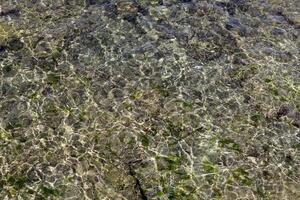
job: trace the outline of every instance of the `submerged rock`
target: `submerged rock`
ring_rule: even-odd
[[[171,199],[299,199],[299,182],[290,180],[300,180],[299,92],[299,50],[297,12],[292,0],[283,1],[269,0],[258,1],[234,0],[112,0],[58,1],[45,0],[41,1],[18,1],[17,6],[5,7],[1,3],[0,33],[0,199],[160,199],[164,200]]]
[[[225,28],[231,31],[235,31],[238,32],[240,36],[247,36],[251,33],[251,29],[247,26],[242,24],[237,18],[229,18],[229,20],[225,22]]]
[[[20,10],[17,6],[13,5],[8,4],[10,3],[5,3],[5,1],[0,7],[0,17],[4,17],[8,16],[12,17],[13,16],[18,16],[20,11]]]
[[[15,50],[13,51],[19,50],[23,48],[23,42],[21,42],[20,38],[14,37],[12,39],[11,37],[7,43],[7,48],[11,50]]]
[[[288,12],[284,13],[285,18],[286,17],[290,24],[291,24],[297,27],[300,27],[300,13],[298,12]]]
[[[272,29],[271,33],[275,35],[282,35],[286,33],[287,32],[283,29],[279,28],[275,27],[277,28]]]

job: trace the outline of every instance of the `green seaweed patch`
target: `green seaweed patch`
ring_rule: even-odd
[[[50,102],[46,104],[44,108],[45,110],[45,112],[49,113],[53,113],[54,114],[59,112],[59,109],[54,102]]]
[[[156,193],[155,196],[158,197],[162,197],[164,194],[164,192],[162,191],[160,191]]]
[[[10,119],[10,121],[6,124],[5,129],[6,130],[11,130],[19,128],[25,128],[30,126],[32,122],[32,119],[30,117],[26,116],[23,117]],[[0,134],[0,140],[2,136]]]
[[[234,140],[227,138],[223,138],[219,140],[219,143],[220,147],[229,149],[234,150],[240,152],[241,152],[241,149],[238,143],[237,144]]]
[[[164,159],[168,162],[168,169],[171,170],[175,170],[181,163],[181,162],[180,158],[179,158],[175,156],[169,156]]]
[[[34,194],[36,192],[32,189],[28,189],[27,192],[29,194]]]
[[[165,97],[169,97],[170,96],[170,92],[162,86],[158,85],[154,85],[153,84],[152,89],[158,92],[161,96]]]
[[[16,188],[19,189],[23,188],[28,182],[30,180],[26,177],[21,177],[23,178],[18,179],[15,183]]]
[[[29,194],[34,194],[36,192],[34,190],[30,189],[28,189],[27,192]]]
[[[181,164],[181,159],[179,157],[171,155],[170,155],[166,157],[164,157],[158,156],[156,159],[163,161],[164,165],[162,169],[161,167],[161,170],[166,170],[173,171],[177,169]]]
[[[180,100],[176,100],[176,102],[181,103],[182,107],[186,109],[192,109],[194,105],[192,101],[188,101],[182,100],[178,99]]]
[[[270,199],[267,195],[267,194],[262,187],[257,187],[256,191],[255,191],[258,195],[264,199],[269,200]]]
[[[51,57],[54,59],[56,59],[60,57],[61,55],[62,49],[60,48],[56,48],[58,49],[54,49],[51,53]]]
[[[24,126],[20,123],[18,122],[11,122],[13,123],[8,123],[5,128],[7,130],[11,130],[19,128],[22,128]]]
[[[11,77],[15,75],[16,75],[17,71],[12,65],[7,65],[2,68],[2,72],[5,78],[6,77]]]
[[[143,146],[148,147],[150,143],[150,142],[149,138],[145,135],[142,135],[141,138],[141,142]]]
[[[179,170],[175,173],[181,178],[179,179],[183,181],[186,180],[190,180],[191,179],[191,175],[189,174],[184,170]]]
[[[252,67],[244,68],[239,68],[235,69],[231,72],[229,74],[230,77],[233,78],[239,79],[241,80],[245,80],[249,78],[257,73],[257,69],[259,69],[255,66],[250,66]]]
[[[5,42],[10,38],[15,36],[16,35],[16,31],[12,28],[14,27],[12,27],[6,23],[0,22],[0,43],[4,43]]]
[[[8,50],[9,49],[15,51],[22,49],[24,45],[20,40],[18,37],[13,37],[9,39],[7,43]]]
[[[15,177],[13,176],[9,176],[6,178],[6,182],[11,185],[15,183]]]
[[[265,81],[267,83],[271,83],[272,81],[272,79],[266,78]]]
[[[162,191],[158,192],[159,194],[163,195],[167,193],[168,191],[167,185],[167,181],[166,178],[161,176],[159,180],[160,186],[162,187]]]
[[[21,189],[26,186],[26,185],[29,181],[28,177],[23,177],[17,178],[13,176],[12,177],[11,175],[7,177],[6,182],[10,185],[11,185],[16,189],[18,190]]]
[[[56,74],[52,73],[48,73],[50,74],[47,74],[46,82],[49,84],[53,85],[54,84],[58,84],[60,81],[60,76]]]
[[[72,111],[72,107],[71,109],[68,105],[65,106],[61,109],[66,113],[70,113]]]
[[[295,148],[300,150],[300,143],[299,143],[295,145]]]
[[[192,109],[193,107],[193,102],[184,101],[182,104],[184,108],[187,108]]]
[[[280,95],[279,100],[283,102],[288,102],[289,101],[288,98],[284,97],[285,96],[281,96]]]
[[[6,125],[5,129],[7,130],[11,130],[19,128],[25,128],[30,126],[32,122],[32,119],[29,117],[23,116],[25,117],[22,117],[9,120],[11,121]]]
[[[253,122],[258,123],[262,121],[263,119],[264,121],[264,115],[263,114],[258,112],[258,113],[255,114],[250,117],[250,118]]]
[[[160,1],[161,0],[139,0],[139,3],[144,6],[150,6],[148,5],[154,6],[159,5]]]
[[[122,103],[122,108],[124,108],[126,110],[133,111],[131,110],[135,107],[129,102],[125,101]]]
[[[7,133],[9,132],[1,131],[0,129],[0,141],[3,142],[3,141],[6,142],[10,141],[12,138],[11,134]]]
[[[86,112],[81,112],[78,116],[80,122],[81,120],[81,122],[86,120]]]
[[[216,178],[216,174],[215,174],[217,170],[217,169],[216,165],[212,162],[208,160],[204,160],[206,161],[203,161],[202,166],[204,172],[207,173],[205,177],[206,181],[210,184],[213,184]]]
[[[215,164],[208,160],[205,160],[202,164],[203,170],[207,173],[214,173],[216,172],[216,168]]]
[[[42,194],[47,197],[52,196],[56,196],[58,195],[58,191],[56,189],[49,187],[43,186],[42,185],[40,189]]]
[[[131,94],[130,96],[131,98],[136,100],[141,98],[142,96],[142,91],[138,90],[134,90]]]
[[[183,129],[181,124],[176,124],[170,120],[165,120],[166,126],[166,130],[168,135],[172,135],[178,138],[183,134],[181,134],[183,131]]]
[[[239,167],[240,168],[237,168],[232,171],[233,175],[234,178],[240,182],[245,185],[250,186],[254,183],[253,182],[248,176],[249,176],[249,173],[243,169]]]
[[[220,191],[216,190],[218,191],[213,191],[212,196],[213,200],[221,200],[222,199],[222,195]]]
[[[179,188],[173,188],[175,189],[171,190],[168,196],[169,199],[182,199],[191,200],[192,198],[188,193],[183,190]]]
[[[270,93],[271,91],[272,96],[276,97],[279,96],[279,90],[275,88],[270,88]]]

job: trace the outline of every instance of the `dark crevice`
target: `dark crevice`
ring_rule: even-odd
[[[5,51],[6,47],[7,46],[1,45],[0,46],[0,53]]]
[[[296,29],[299,28],[300,28],[300,26],[298,25],[293,21],[285,14],[283,12],[279,11],[278,14],[278,15],[283,17],[286,22],[290,25],[296,28]]]
[[[6,16],[19,16],[19,10],[16,8],[12,8],[14,9],[9,9],[4,11],[0,11],[0,15],[1,17]]]
[[[86,0],[85,3],[87,7],[94,5],[101,5],[109,3],[111,3],[111,1],[109,0]]]
[[[132,168],[131,163],[128,164],[129,170],[129,175],[133,177],[135,181],[135,185],[140,194],[141,199],[144,200],[148,200],[148,199],[143,188],[142,187],[140,180],[136,177],[136,174]]]

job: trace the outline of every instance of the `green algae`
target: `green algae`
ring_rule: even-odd
[[[299,142],[296,146],[295,144],[295,148],[300,149],[300,144]]]
[[[241,168],[237,168],[233,170],[233,177],[239,181],[243,184],[249,186],[250,186],[254,183],[253,182],[249,177],[249,173],[243,169]]]
[[[49,187],[45,186],[41,186],[41,187],[40,189],[42,194],[46,197],[52,196],[56,196],[58,195],[58,191],[56,189]]]
[[[179,189],[176,189],[172,190],[168,196],[169,199],[184,199],[190,200],[194,199],[190,197],[185,191]]]
[[[170,96],[170,92],[165,88],[162,86],[157,84],[153,84],[151,87],[152,89],[160,94],[164,97],[169,97]]]
[[[149,146],[150,142],[149,137],[148,139],[147,135],[142,135],[141,139],[142,145],[146,147]]]
[[[159,155],[156,159],[161,162],[160,169],[160,170],[164,170],[173,171],[175,170],[180,166],[181,160],[180,158],[176,156],[170,155],[171,156],[163,157],[159,157]]]
[[[12,138],[11,134],[9,132],[2,130],[4,131],[0,130],[0,141],[5,143],[9,142]]]
[[[205,160],[202,164],[203,170],[207,173],[215,173],[216,171],[216,165],[212,162],[208,160]]]
[[[6,181],[9,185],[13,186],[16,190],[19,190],[23,188],[29,183],[29,179],[26,177],[17,177],[13,176],[9,175],[11,176],[7,176]]]
[[[17,71],[16,67],[15,67],[11,65],[7,65],[2,68],[2,72],[5,78],[6,77],[11,77],[15,75],[16,75]]]
[[[226,138],[221,138],[219,141],[220,147],[225,148],[226,148],[240,152],[241,150],[240,145],[233,140],[234,139]]]
[[[5,42],[10,38],[14,36],[15,36],[15,30],[11,26],[4,22],[0,22],[0,44],[4,43]]]
[[[60,80],[60,76],[56,74],[52,73],[48,74],[47,73],[47,77],[46,80],[48,84],[58,84]]]
[[[261,122],[264,118],[264,115],[261,113],[257,113],[253,115],[249,118],[256,123],[257,123]]]
[[[182,104],[184,108],[192,109],[193,107],[193,102],[185,101],[183,101]]]
[[[0,192],[0,198],[41,199],[83,199],[85,194],[89,199],[141,199],[145,196],[149,199],[273,199],[296,198],[298,192],[285,189],[289,180],[293,179],[296,186],[299,174],[298,163],[299,96],[300,92],[297,69],[295,29],[297,17],[290,6],[285,6],[281,15],[278,11],[282,1],[265,1],[263,5],[258,2],[232,1],[221,2],[205,1],[141,1],[125,2],[88,3],[84,8],[80,5],[39,6],[20,3],[20,17],[9,13],[0,24],[0,44],[1,76],[8,86],[0,82],[0,126],[4,126],[0,136],[1,153],[0,160],[4,171],[21,176],[6,178]],[[38,168],[38,176],[45,174],[42,186],[38,179],[26,180],[27,166]],[[287,114],[278,114],[283,103],[289,109]],[[11,105],[6,103],[12,98],[18,103]],[[13,27],[24,29],[21,36]],[[29,82],[36,87],[27,88]],[[282,177],[278,181],[274,177]]]

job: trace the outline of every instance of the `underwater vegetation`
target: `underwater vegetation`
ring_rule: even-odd
[[[299,1],[295,0],[135,0],[18,1],[2,1],[0,7],[0,199],[29,199],[78,200],[87,199],[136,200],[140,199],[175,200],[231,200],[235,199],[300,200],[300,95],[299,30],[300,26]]]

